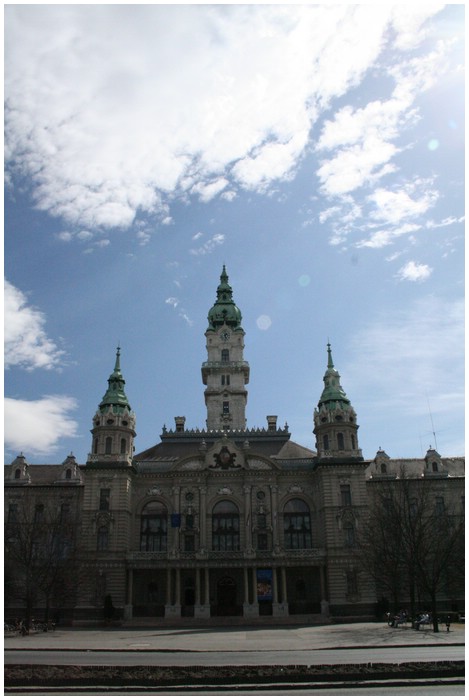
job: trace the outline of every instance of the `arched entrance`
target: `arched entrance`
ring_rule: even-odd
[[[227,575],[218,580],[217,585],[217,602],[215,614],[221,616],[232,616],[238,614],[236,600],[237,602],[237,586],[235,580]]]

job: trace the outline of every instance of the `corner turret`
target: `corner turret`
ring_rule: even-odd
[[[319,458],[363,459],[361,451],[358,446],[358,432],[357,417],[351,403],[341,385],[340,375],[334,366],[330,343],[327,343],[327,368],[323,379],[324,383],[324,388],[314,413],[314,432],[316,436],[316,446]]]
[[[131,408],[125,392],[125,381],[120,368],[120,346],[117,349],[114,369],[108,380],[108,388],[93,419],[92,440],[92,450],[88,457],[88,463],[105,462],[115,462],[126,465],[130,465],[133,459],[135,431],[135,415]]]

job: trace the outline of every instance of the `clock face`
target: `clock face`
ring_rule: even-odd
[[[220,335],[221,340],[225,341],[229,340],[230,336],[230,333],[227,331],[223,331]]]

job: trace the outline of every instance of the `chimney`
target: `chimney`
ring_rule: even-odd
[[[187,419],[183,416],[176,416],[175,419],[176,428],[176,432],[184,432],[185,420]]]
[[[277,429],[277,416],[275,415],[268,415],[267,417],[268,429],[269,433],[270,431],[275,432]]]

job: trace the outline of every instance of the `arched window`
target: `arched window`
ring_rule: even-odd
[[[337,435],[338,449],[340,450],[344,450],[344,437],[343,433],[338,433]]]
[[[67,479],[71,479],[72,473],[71,469],[67,469],[65,474],[65,478]]]
[[[438,463],[436,462],[432,462],[432,471],[434,472],[438,472]]]
[[[98,452],[98,441],[97,437],[94,441],[94,454],[97,454]]]
[[[140,551],[167,551],[167,538],[168,516],[165,506],[161,502],[154,501],[147,504],[142,511],[141,518],[141,528]]]
[[[323,438],[323,444],[324,450],[329,450],[329,437],[328,435],[324,435]]]
[[[381,474],[386,474],[387,472],[387,465],[384,463],[383,462],[380,466]]]
[[[15,471],[15,475],[14,478],[16,479],[20,479],[21,475],[21,471],[20,469],[16,469]]]
[[[352,449],[355,450],[356,448],[355,436],[352,433],[351,437],[351,441]]]
[[[109,454],[108,455],[112,453],[112,437],[106,437],[105,444],[105,454]]]
[[[97,534],[97,551],[107,551],[109,547],[109,530],[107,526],[99,526]]]
[[[311,526],[311,520],[309,506],[302,499],[291,499],[286,504],[284,508],[284,543],[285,549],[307,549],[312,547]]]
[[[125,438],[122,438],[121,441],[120,453],[125,455],[127,447],[127,443]]]
[[[218,502],[214,507],[212,513],[212,549],[215,551],[239,551],[240,547],[239,518],[239,510],[235,503],[228,500],[224,500]]]

